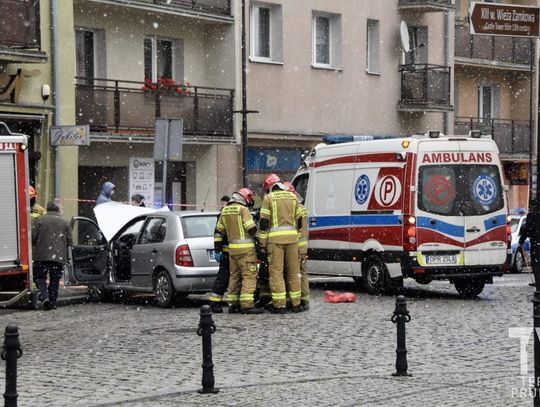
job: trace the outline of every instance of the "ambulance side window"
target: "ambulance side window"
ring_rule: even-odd
[[[353,173],[352,169],[323,171],[319,171],[314,175],[313,192],[309,192],[314,195],[313,206],[313,212],[316,216],[325,215],[350,215],[351,207],[350,197]]]
[[[309,174],[304,174],[294,179],[293,184],[295,188],[298,193],[304,200],[305,202],[307,191],[309,176]]]

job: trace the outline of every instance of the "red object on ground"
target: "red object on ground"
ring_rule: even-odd
[[[345,292],[341,293],[330,291],[325,291],[323,299],[324,302],[331,303],[351,303],[356,301],[358,297],[354,294],[349,292]]]

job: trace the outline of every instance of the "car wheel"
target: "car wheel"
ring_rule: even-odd
[[[160,270],[155,278],[154,287],[154,293],[159,307],[169,307],[173,304],[175,297],[175,291],[168,272],[165,270]]]
[[[467,298],[474,298],[478,296],[483,290],[486,283],[482,281],[468,280],[463,280],[459,279],[454,281],[455,288],[462,297]]]
[[[376,295],[381,293],[384,287],[385,276],[386,270],[382,261],[377,255],[371,255],[367,257],[364,263],[365,266],[362,271],[363,285],[368,293]]]
[[[521,250],[517,250],[515,256],[513,264],[511,269],[511,273],[522,273],[524,265],[524,259],[523,254]]]

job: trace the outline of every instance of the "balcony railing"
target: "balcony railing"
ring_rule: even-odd
[[[89,124],[92,132],[115,133],[137,135],[153,135],[156,118],[182,118],[184,122],[184,135],[193,137],[202,142],[233,141],[233,104],[234,90],[230,89],[195,86],[155,86],[155,90],[151,90],[142,82],[77,77],[76,98],[77,124]]]
[[[138,0],[139,3],[149,3],[162,6],[171,9],[184,9],[214,14],[230,16],[231,14],[231,0]]]
[[[533,40],[526,38],[497,36],[481,35],[471,35],[469,32],[469,24],[456,24],[455,29],[455,56],[458,57],[499,62],[500,63],[526,65],[530,65],[534,59],[534,53]]]
[[[40,23],[39,0],[0,0],[0,46],[27,49],[40,49]]]
[[[452,0],[398,0],[398,9],[412,9],[421,11],[426,12],[433,12],[450,10],[454,8]]]
[[[476,117],[455,117],[454,124],[454,134],[459,135],[467,134],[471,130],[481,130],[483,134],[491,135],[498,146],[500,153],[505,154],[517,154],[528,155],[530,152],[530,142],[531,138],[530,131],[530,122],[526,120],[485,119]]]
[[[399,67],[401,75],[401,97],[398,106],[398,110],[418,110],[429,111],[452,110],[450,102],[450,67],[425,64],[415,64],[413,65],[403,65]]]

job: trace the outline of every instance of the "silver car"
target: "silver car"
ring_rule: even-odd
[[[184,297],[191,293],[203,293],[211,290],[218,268],[214,255],[213,235],[219,212],[156,212],[135,217],[119,230],[108,243],[98,226],[93,220],[81,217],[72,218],[72,223],[74,243],[71,249],[71,265],[66,277],[66,285],[84,284],[97,289],[103,294],[109,294],[115,291],[147,292],[155,294],[159,306],[168,307],[179,297]]]

